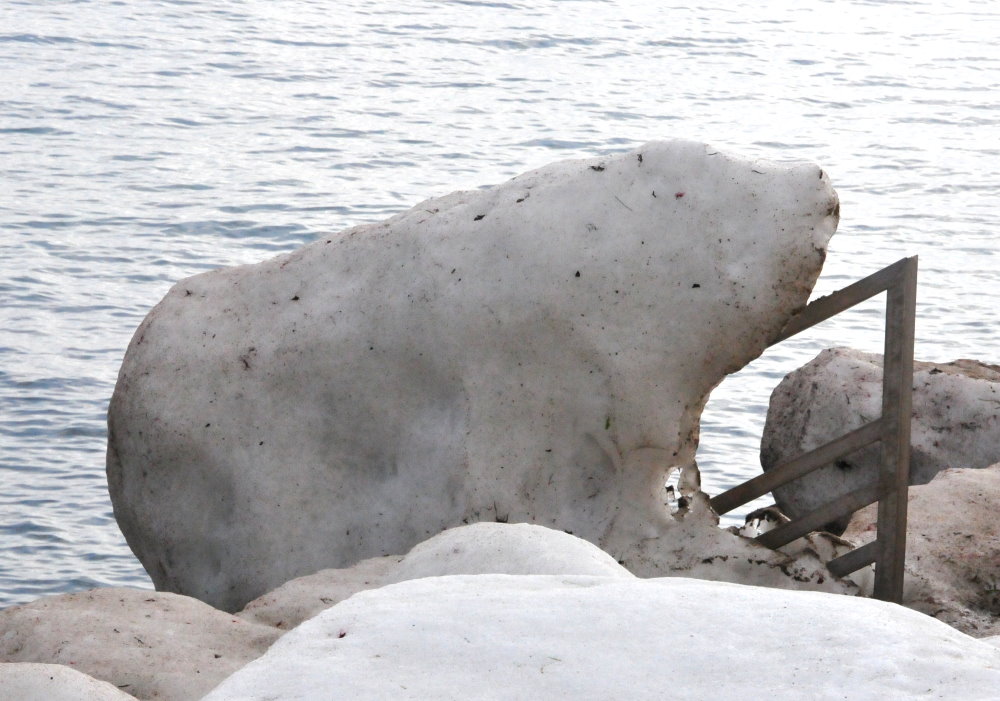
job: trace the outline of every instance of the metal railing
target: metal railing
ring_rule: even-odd
[[[875,562],[874,598],[900,603],[902,599],[906,534],[907,499],[910,465],[910,431],[917,262],[917,256],[901,260],[845,288],[814,301],[787,323],[773,345],[883,292],[887,291],[881,417],[800,456],[782,463],[764,473],[713,498],[710,502],[717,513],[724,514],[816,469],[869,444],[880,441],[880,470],[876,479],[862,487],[837,498],[812,512],[759,535],[756,540],[767,547],[778,548],[874,502],[879,501],[876,540],[830,561],[826,566],[836,576],[841,577]]]

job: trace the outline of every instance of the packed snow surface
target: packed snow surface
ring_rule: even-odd
[[[1000,651],[910,609],[873,600],[811,592],[788,591],[679,578],[641,580],[577,575],[463,575],[418,579],[358,594],[290,631],[263,656],[233,675],[206,697],[206,701],[263,701],[267,699],[672,699],[763,698],[794,701],[935,698],[996,701],[1000,687]]]

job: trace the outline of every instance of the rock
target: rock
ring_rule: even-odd
[[[837,197],[820,168],[743,160],[691,142],[665,142],[609,157],[553,164],[494,187],[431,199],[382,223],[357,227],[262,263],[211,272],[179,282],[142,322],[128,349],[109,410],[108,479],[117,522],[158,589],[187,594],[229,611],[297,576],[402,552],[451,526],[480,521],[534,522],[583,536],[644,577],[658,573],[673,521],[664,506],[664,485],[672,469],[693,463],[700,413],[711,388],[759,354],[808,298],[839,216]]]
[[[913,386],[913,421],[911,425],[911,484],[925,484],[944,468],[982,468],[1000,461],[1000,367],[971,360],[960,360],[943,364],[916,361]],[[881,416],[882,356],[845,348],[823,350],[817,357],[785,378],[772,393],[761,446],[761,462],[765,471],[782,462],[806,452]],[[880,456],[878,442],[774,491],[774,496],[780,508],[791,517],[798,517],[876,478]],[[838,534],[846,527],[849,517],[830,525]]]
[[[980,469],[947,469],[938,473],[930,483],[909,489],[907,539],[903,604],[936,618],[974,637],[1000,636],[1000,523],[997,518],[1000,496],[1000,464]],[[855,514],[844,536],[860,545],[874,539],[877,505],[872,505]]]
[[[0,698],[9,701],[135,701],[135,697],[123,692],[107,682],[100,681],[67,666],[56,664],[14,663],[1,663],[0,668]]]
[[[0,662],[22,662],[63,664],[131,694],[136,698],[187,701],[197,699],[244,664],[262,654],[281,633],[275,629],[241,620],[188,597],[128,588],[104,588],[81,593],[46,597],[28,604],[0,610]]]
[[[263,656],[221,683],[204,701],[329,698],[333,689],[338,698],[359,699],[662,699],[766,698],[771,699],[900,699],[904,698],[995,699],[1000,685],[1000,651],[909,609],[875,600],[709,582],[680,578],[640,579],[561,575],[476,575],[419,579],[360,593],[291,630]]]
[[[364,560],[348,568],[331,568],[294,579],[250,602],[236,615],[241,618],[287,631],[320,612],[361,591],[382,586],[385,581],[387,573],[393,570],[401,558],[392,556]]]

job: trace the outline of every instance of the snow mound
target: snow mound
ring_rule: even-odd
[[[329,569],[295,579],[251,602],[237,616],[287,630],[320,612],[361,591],[416,578],[460,574],[578,574],[629,577],[633,576],[599,548],[574,536],[535,525],[483,522],[450,529],[416,546],[403,557],[387,557],[365,560],[349,568]]]
[[[599,576],[634,577],[609,555],[590,543],[566,533],[531,524],[504,524],[484,522],[448,530],[414,547],[387,578],[386,584],[425,577],[461,574],[581,574]]]
[[[876,700],[923,697],[995,701],[1000,684],[1000,651],[906,608],[877,601],[810,592],[787,591],[678,578],[644,580],[570,575],[477,575],[416,579],[359,594],[318,615],[284,636],[263,656],[224,681],[204,701],[246,701],[270,699],[687,699],[734,698]]]

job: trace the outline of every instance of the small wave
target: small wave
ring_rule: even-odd
[[[46,135],[67,135],[73,132],[61,130],[51,127],[45,127],[39,126],[37,127],[26,127],[4,128],[0,128],[0,133],[5,134],[23,134]]]
[[[498,2],[489,2],[485,0],[453,0],[454,4],[478,7],[484,7],[501,9],[516,10],[524,9],[524,6],[510,3]]]
[[[79,44],[99,48],[121,48],[135,50],[145,48],[138,45],[118,42],[96,41],[91,41],[64,36],[52,35],[42,35],[30,33],[22,33],[20,34],[0,34],[0,43],[24,43],[40,45]]]
[[[282,45],[300,47],[335,48],[343,48],[351,46],[346,42],[329,42],[307,41],[299,41],[295,40],[266,38],[262,41],[278,45]]]
[[[257,204],[253,205],[227,206],[219,206],[217,210],[226,213],[235,213],[239,214],[257,211],[284,211],[290,209],[289,205],[281,204]]]
[[[79,40],[70,37],[58,36],[51,36],[32,34],[6,34],[0,36],[0,42],[5,42],[26,43],[43,45],[80,43]]]
[[[169,117],[164,121],[177,125],[187,127],[195,127],[204,126],[204,123],[185,118],[177,117]]]
[[[568,149],[584,149],[593,147],[595,143],[588,141],[565,140],[552,138],[541,138],[539,139],[532,139],[518,143],[517,146],[526,147],[540,147],[563,150]]]

